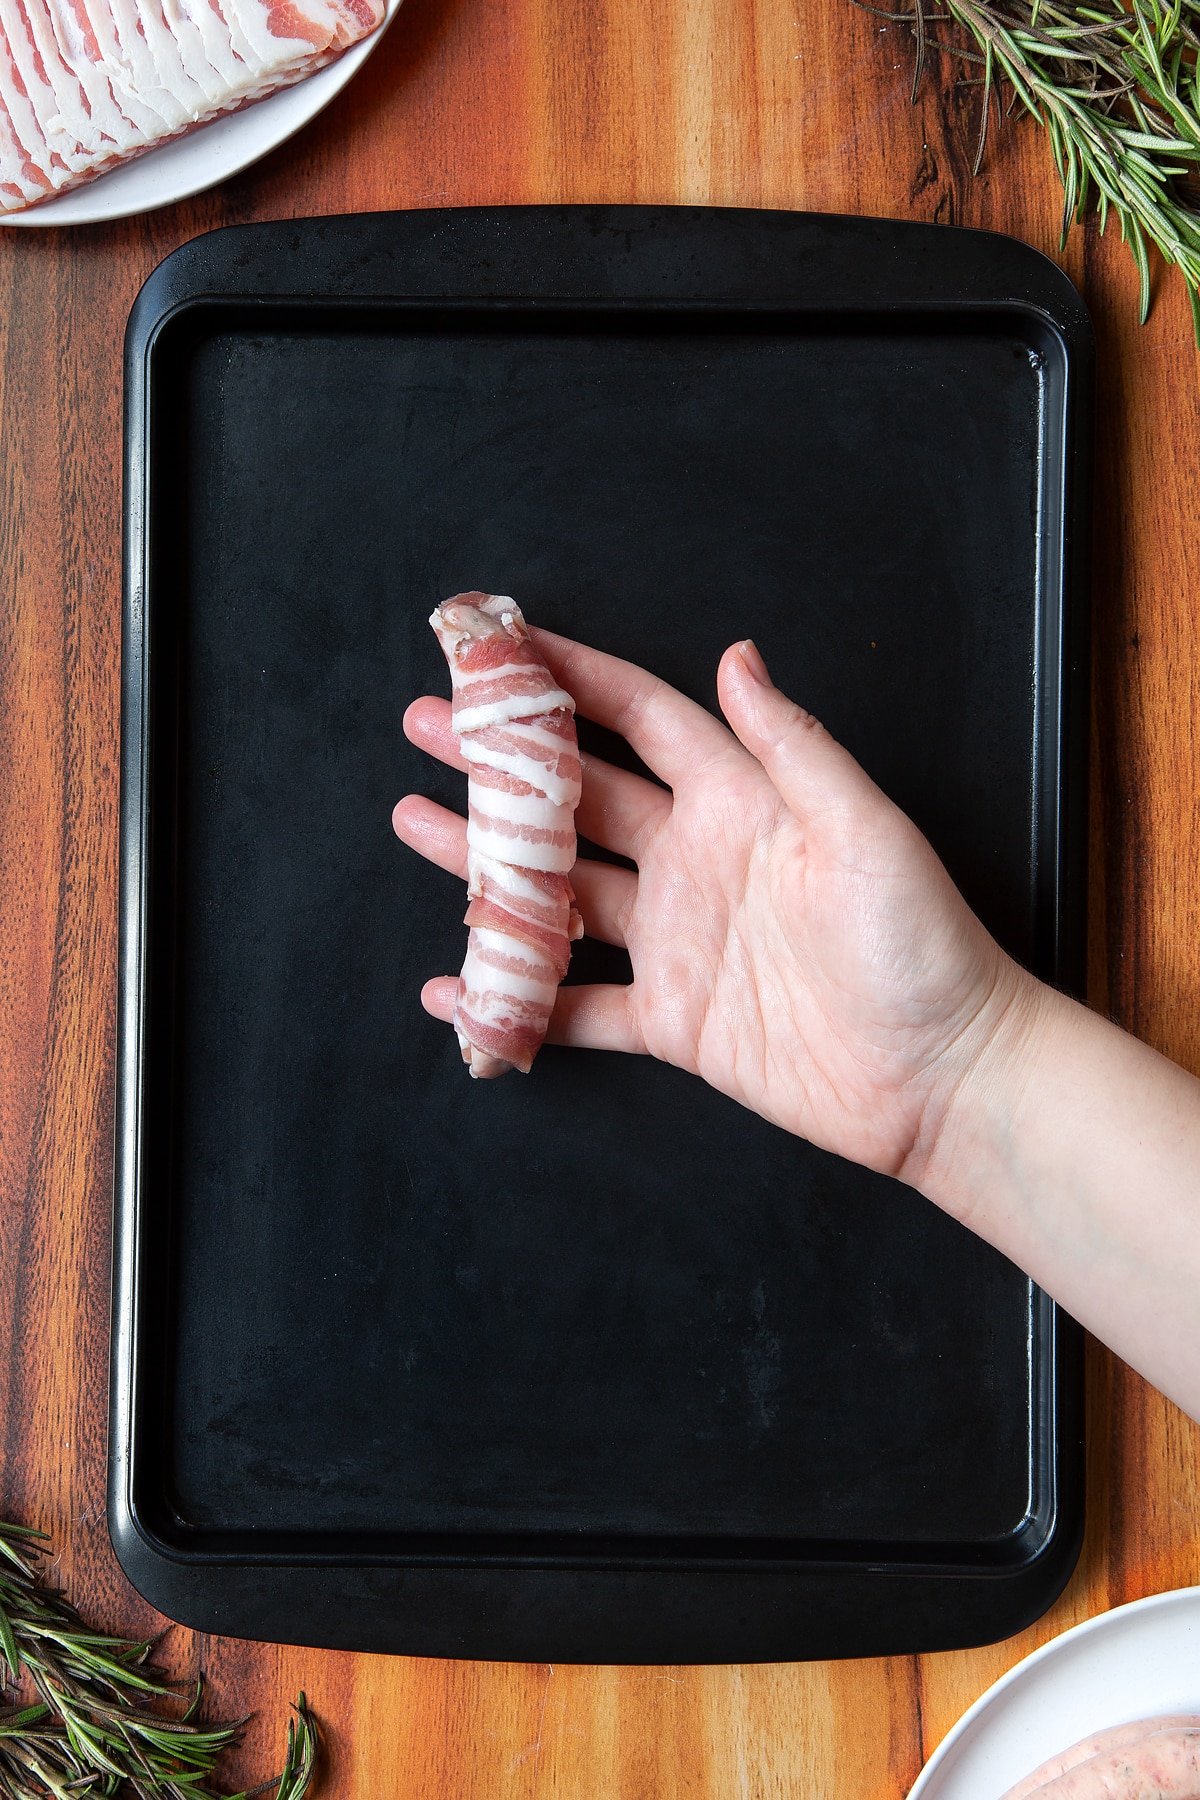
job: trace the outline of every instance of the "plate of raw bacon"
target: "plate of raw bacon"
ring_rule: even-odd
[[[192,196],[236,174],[295,134],[342,90],[377,45],[402,0],[303,0],[285,10],[277,0],[191,0],[167,10],[149,0],[71,0],[63,7],[33,0],[29,43],[7,29],[7,9],[0,5],[0,224],[49,227],[101,222],[139,214]],[[81,32],[72,36],[62,25],[68,11]]]

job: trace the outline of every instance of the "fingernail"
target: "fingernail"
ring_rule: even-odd
[[[767,686],[771,685],[770,677],[764,661],[752,639],[746,639],[739,644],[739,652],[745,666],[752,679],[761,685]]]

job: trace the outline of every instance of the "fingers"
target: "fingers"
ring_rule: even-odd
[[[557,679],[573,695],[582,716],[623,735],[647,766],[672,786],[703,765],[738,754],[727,732],[711,713],[640,667],[539,628],[532,633]]]
[[[466,825],[464,819],[420,795],[408,795],[397,804],[392,815],[393,828],[400,840],[440,868],[465,880],[467,873]],[[577,862],[570,877],[587,934],[615,946],[624,947],[625,939],[621,923],[636,893],[636,875],[629,870],[584,859]]]
[[[852,756],[813,717],[775,688],[756,647],[748,639],[727,649],[718,668],[718,694],[723,711],[741,743],[759,760],[787,805],[801,818],[883,799],[879,790]]]
[[[583,793],[576,815],[577,828],[586,838],[620,854],[636,857],[638,844],[663,821],[670,811],[670,795],[642,777],[616,768],[602,759],[582,756]],[[448,765],[465,771],[467,766],[451,723],[451,703],[428,695],[412,703],[404,715],[404,730],[410,741]]]
[[[466,822],[462,818],[421,795],[408,795],[401,799],[392,810],[392,826],[398,838],[438,867],[465,880],[467,873]]]
[[[424,696],[412,702],[406,710],[403,719],[404,732],[411,742],[448,766],[466,772],[467,764],[461,753],[458,737],[451,723],[452,713],[451,702],[432,696]]]
[[[645,1052],[645,1046],[634,1020],[631,1001],[632,989],[607,984],[560,987],[547,1034],[547,1042],[581,1048],[615,1051],[636,1054]],[[447,1022],[452,1020],[458,985],[456,977],[438,977],[424,984],[421,995],[422,1006],[433,1016]]]

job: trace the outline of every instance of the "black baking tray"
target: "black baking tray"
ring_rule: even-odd
[[[1069,990],[1083,982],[1086,462],[1092,340],[1078,295],[1054,265],[1015,241],[952,229],[781,212],[541,207],[371,216],[235,227],[187,244],[152,274],[128,327],[120,1028],[109,1524],[133,1583],[169,1616],[212,1631],[344,1647],[466,1657],[604,1661],[791,1659],[960,1647],[1015,1632],[1048,1607],[1076,1560],[1082,1520],[1080,1362],[1076,1328],[1010,1264],[907,1188],[815,1151],[677,1071],[644,1059],[545,1050],[532,1077],[471,1085],[450,1032],[419,1011],[419,981],[461,961],[463,890],[394,842],[391,804],[414,788],[461,806],[462,779],[421,759],[400,731],[406,700],[447,684],[426,615],[443,595],[472,586],[515,593],[534,620],[640,661],[711,706],[722,647],[752,634],[782,685],[822,717],[927,832],[972,903],[1014,954]],[[619,954],[583,944],[573,979],[620,978]]]

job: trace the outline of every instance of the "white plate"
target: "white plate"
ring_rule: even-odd
[[[911,1791],[909,1800],[994,1800],[1054,1754],[1106,1727],[1159,1714],[1200,1712],[1200,1586],[1154,1595],[1090,1619],[1042,1647],[1006,1674],[973,1705],[938,1747]]]
[[[379,29],[312,76],[234,114],[213,121],[90,182],[24,212],[0,215],[0,223],[11,226],[52,227],[107,221],[138,214],[187,198],[232,176],[291,137],[321,111],[345,87],[379,43],[402,1],[387,0],[386,15]]]

